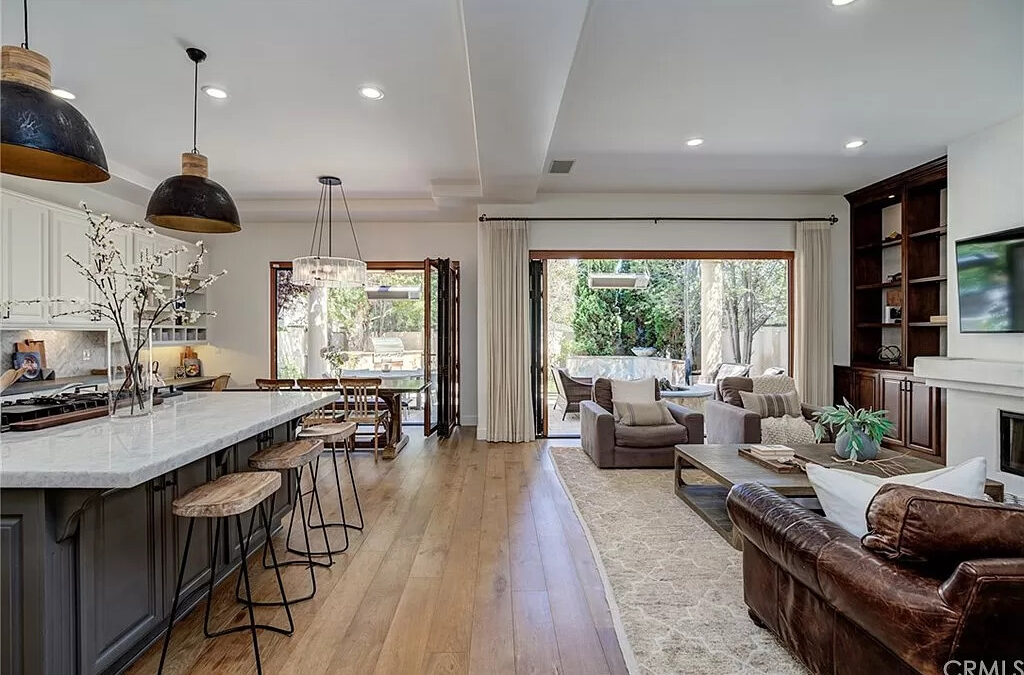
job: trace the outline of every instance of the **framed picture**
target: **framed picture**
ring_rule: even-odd
[[[43,371],[41,363],[41,358],[39,352],[17,352],[13,354],[13,368],[18,369],[25,367],[27,368],[26,372],[20,377],[18,381],[33,381],[41,379]]]

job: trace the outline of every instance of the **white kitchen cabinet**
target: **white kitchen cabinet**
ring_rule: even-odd
[[[49,244],[49,209],[34,201],[5,193],[0,200],[2,215],[0,224],[0,301],[27,300],[48,296]],[[47,320],[46,303],[14,304],[0,314],[6,324],[40,324]]]
[[[87,236],[87,222],[84,214],[71,211],[53,210],[51,214],[50,231],[50,278],[49,295],[52,299],[56,297],[77,298],[88,301],[94,300],[93,286],[68,255],[87,266],[91,266],[90,248]],[[65,312],[76,309],[76,305],[69,303],[50,303],[49,310],[52,324],[73,324],[91,321],[90,315],[78,313],[60,316]]]
[[[61,297],[76,297],[96,301],[103,299],[101,292],[81,274],[76,265],[67,258],[68,253],[86,264],[91,264],[86,215],[74,209],[3,190],[0,194],[1,221],[0,226],[0,301]],[[127,266],[131,267],[147,254],[185,247],[188,251],[169,256],[159,271],[163,282],[172,293],[175,284],[173,274],[184,274],[198,249],[194,244],[161,234],[148,235],[145,231],[124,229],[111,234]],[[60,303],[14,304],[0,315],[4,324],[40,328],[51,326],[63,328],[103,328],[113,324],[108,318],[92,321],[88,314],[53,316],[68,310]],[[169,321],[155,328],[155,343],[206,343],[207,327],[204,317],[195,324]],[[189,299],[186,309],[205,310],[205,295],[199,294]]]

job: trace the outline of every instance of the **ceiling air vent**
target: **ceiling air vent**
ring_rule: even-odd
[[[569,174],[576,160],[552,160],[549,170],[549,173],[554,174]]]

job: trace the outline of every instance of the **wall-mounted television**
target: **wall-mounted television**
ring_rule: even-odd
[[[963,240],[956,241],[956,260],[959,296],[959,320],[961,333],[1009,333],[1024,332],[1024,226],[1013,229]]]

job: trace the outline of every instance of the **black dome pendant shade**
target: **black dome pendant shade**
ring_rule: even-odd
[[[205,52],[196,48],[187,48],[186,52],[195,65],[193,137],[194,145],[192,152],[182,153],[182,174],[166,178],[154,191],[148,203],[146,220],[152,224],[176,230],[203,233],[230,233],[240,231],[241,227],[237,209],[229,193],[218,183],[208,178],[207,158],[198,152],[196,145],[198,77],[198,64],[207,58]]]
[[[83,115],[70,103],[54,95],[51,90],[51,68],[49,60],[41,54],[28,49],[27,0],[24,4],[25,16],[25,41],[21,47],[3,45],[0,72],[0,172],[7,174],[45,180],[78,183],[94,183],[109,180],[109,173],[104,152],[96,133]]]

